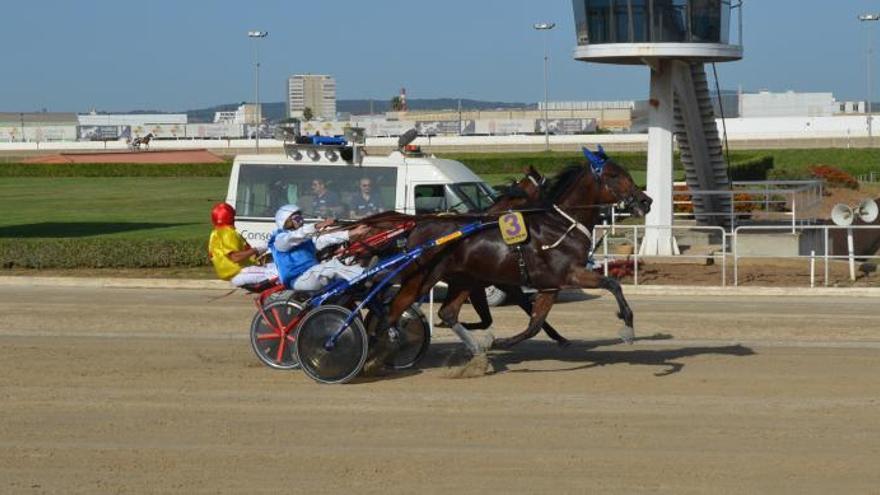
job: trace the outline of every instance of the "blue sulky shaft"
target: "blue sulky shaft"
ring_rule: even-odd
[[[375,266],[350,281],[340,280],[321,295],[316,297],[309,306],[321,305],[327,300],[372,277],[382,271],[395,268],[370,290],[366,296],[351,313],[336,332],[328,338],[324,345],[326,351],[331,351],[335,346],[338,340],[364,306],[368,304],[402,271],[409,266],[426,251],[433,248],[479,231],[489,226],[497,225],[497,222],[481,222],[477,221],[466,225],[450,234],[428,241],[406,252],[393,256],[382,261]]]

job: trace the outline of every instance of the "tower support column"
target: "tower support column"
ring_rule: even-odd
[[[648,106],[649,124],[647,173],[647,193],[653,200],[652,207],[645,220],[646,231],[640,246],[640,254],[668,256],[679,254],[679,250],[671,229],[673,218],[673,146],[674,110],[673,71],[678,70],[673,60],[656,59],[651,61],[650,97]]]

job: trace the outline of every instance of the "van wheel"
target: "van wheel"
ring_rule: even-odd
[[[507,297],[507,293],[495,286],[489,286],[485,289],[487,301],[490,307],[494,307],[502,305],[506,302]]]

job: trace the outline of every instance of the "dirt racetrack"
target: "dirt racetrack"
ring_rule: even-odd
[[[576,343],[564,350],[542,338],[506,352],[493,352],[494,375],[464,380],[447,379],[443,363],[456,344],[442,328],[422,369],[342,386],[318,386],[299,373],[274,372],[256,363],[244,335],[253,310],[249,298],[237,295],[211,302],[223,291],[0,286],[0,493],[139,493],[143,492],[328,493],[587,493],[880,493],[880,299],[865,297],[630,296],[641,340],[630,346],[617,343],[613,300],[575,294],[553,309],[551,320]],[[517,309],[496,310],[497,335],[509,335],[525,323]]]
[[[23,163],[46,164],[87,163],[158,164],[170,164],[189,163],[193,164],[216,163],[224,162],[223,158],[205,149],[187,150],[133,151],[135,152],[118,151],[91,153],[64,153],[38,156],[22,160]]]

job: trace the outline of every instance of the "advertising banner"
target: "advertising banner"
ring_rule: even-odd
[[[100,141],[115,140],[119,138],[120,134],[120,127],[115,125],[113,126],[78,126],[78,139],[81,141]]]
[[[343,135],[345,127],[350,127],[350,122],[330,121],[309,121],[307,122],[302,122],[300,125],[302,135],[314,135],[318,133],[323,136],[332,136]]]
[[[187,138],[216,139],[221,139],[225,138],[236,139],[241,138],[245,136],[243,125],[227,123],[206,123],[204,124],[187,124],[185,127],[185,133]]]
[[[182,138],[187,137],[185,130],[186,126],[185,124],[147,124],[143,125],[135,125],[131,127],[131,130],[133,137],[143,137],[149,134],[152,134],[154,138]]]
[[[547,124],[550,134],[556,134],[560,135],[567,134],[585,134],[597,131],[597,120],[590,118],[586,119],[568,118],[560,119],[548,119]],[[537,119],[535,122],[535,132],[540,134],[544,132],[544,119]]]
[[[475,134],[484,135],[502,135],[525,134],[534,133],[535,123],[534,119],[481,119],[476,122]]]
[[[416,128],[421,136],[446,135],[474,134],[475,124],[474,120],[445,120],[443,121],[420,121],[416,122]]]
[[[374,120],[366,120],[368,121],[358,122],[356,126],[364,128],[367,136],[374,137],[379,137],[400,136],[408,130],[417,126],[414,121],[396,121]]]

